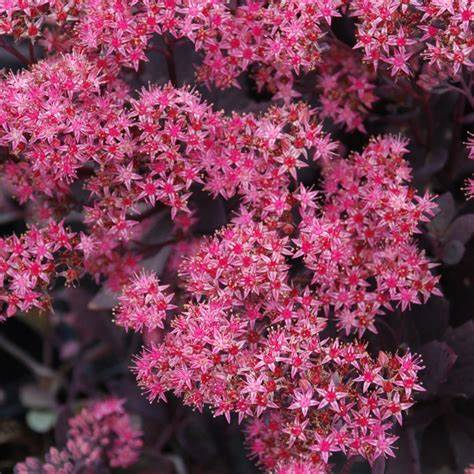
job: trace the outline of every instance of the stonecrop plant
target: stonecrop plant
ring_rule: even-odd
[[[451,95],[457,99],[455,125],[473,122],[466,110],[473,106],[474,1],[468,0],[4,0],[0,2],[0,46],[16,66],[4,68],[0,82],[0,208],[21,209],[24,223],[7,229],[0,238],[0,318],[6,327],[16,318],[50,319],[52,328],[60,318],[57,301],[83,288],[91,303],[77,297],[66,322],[74,326],[104,294],[111,301],[104,312],[131,349],[114,353],[150,402],[190,407],[240,425],[249,457],[262,472],[285,474],[319,474],[350,471],[352,463],[365,460],[378,473],[388,458],[397,456],[399,433],[406,414],[429,390],[421,380],[426,361],[394,332],[391,324],[407,324],[409,310],[443,294],[438,260],[446,258],[446,248],[426,246],[422,238],[431,220],[439,219],[438,187],[415,181],[414,157],[423,146],[427,168],[452,171],[432,164],[439,124],[433,117],[432,100]],[[111,469],[138,466],[147,453],[165,447],[167,439],[150,442],[126,410],[138,404],[98,378],[93,387],[79,381],[74,362],[40,383],[69,409],[68,431],[48,453],[17,463],[15,473],[101,473]],[[473,156],[473,137],[453,128],[451,152]],[[62,358],[94,360],[87,347],[63,346],[52,340]],[[472,178],[457,185],[471,198],[473,194]],[[421,126],[404,101],[423,113]],[[162,431],[173,433],[177,420]],[[393,339],[385,347],[382,334]]]
[[[24,463],[19,463],[14,470],[19,474],[56,473],[67,474],[77,472],[82,469],[88,472],[98,472],[106,466],[115,467],[128,467],[136,462],[142,443],[140,439],[140,432],[135,430],[132,426],[129,417],[123,408],[123,400],[111,399],[98,402],[84,409],[77,415],[69,420],[68,438],[66,446],[60,450],[53,448],[46,454],[44,463],[35,458],[27,458]]]

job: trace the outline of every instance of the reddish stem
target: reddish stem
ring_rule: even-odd
[[[30,62],[29,61],[26,57],[13,46],[6,43],[4,39],[0,38],[0,47],[11,54],[15,57],[22,63],[26,66],[28,66]]]
[[[36,57],[36,56],[33,43],[30,40],[29,45],[29,49],[30,63],[32,64],[37,62]]]
[[[175,44],[173,39],[165,37],[164,40],[167,49],[164,55],[167,65],[169,77],[171,83],[174,87],[178,87],[178,82],[177,78],[176,65],[174,55],[174,48]]]
[[[350,474],[351,471],[353,466],[357,460],[358,459],[357,456],[353,456],[349,458],[348,458],[346,462],[342,468],[339,474]]]

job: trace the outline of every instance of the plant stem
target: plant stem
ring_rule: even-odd
[[[0,38],[0,47],[11,54],[23,64],[23,65],[28,66],[30,62],[29,61],[26,57],[13,46],[5,42],[5,40]]]
[[[35,360],[28,354],[24,350],[17,346],[13,343],[0,334],[0,348],[22,363],[34,373],[37,377],[51,378],[55,377],[56,373],[51,369],[43,365]]]
[[[440,180],[445,183],[450,182],[454,177],[457,168],[456,166],[460,157],[460,148],[462,144],[462,121],[464,113],[466,98],[464,95],[460,95],[454,109],[451,131],[451,142],[448,160],[439,174]]]
[[[353,466],[357,460],[357,456],[353,456],[349,458],[348,458],[346,462],[343,466],[339,474],[350,474],[351,471]]]
[[[413,474],[422,474],[420,459],[419,452],[415,436],[414,428],[410,427],[406,429],[406,438],[408,446],[408,450],[410,458],[410,466],[411,464],[410,473]]]
[[[136,221],[140,222],[162,211],[166,210],[165,206],[160,204],[158,204],[139,215],[127,215],[127,219],[135,220]]]
[[[30,40],[29,45],[29,50],[30,62],[31,64],[36,63],[36,56],[34,46],[34,45]]]
[[[175,44],[173,39],[166,37],[165,36],[164,40],[166,47],[165,58],[167,65],[169,77],[171,83],[174,87],[178,87],[178,82],[177,78],[176,65],[174,55],[174,46]]]
[[[141,248],[139,252],[142,256],[147,257],[153,255],[157,253],[165,247],[172,245],[179,242],[184,239],[180,238],[172,238],[165,241],[158,243],[154,244],[150,244],[150,245],[137,242]]]

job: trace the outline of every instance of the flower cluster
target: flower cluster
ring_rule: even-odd
[[[326,319],[319,314],[320,305],[317,294],[308,287],[301,287],[301,277],[290,278],[287,257],[291,255],[290,239],[277,231],[249,220],[244,223],[239,221],[202,245],[182,266],[181,272],[190,299],[183,312],[171,321],[172,331],[165,335],[163,344],[151,344],[136,361],[135,369],[138,381],[152,399],[165,399],[166,391],[172,391],[187,404],[202,409],[204,405],[210,405],[216,415],[224,415],[229,420],[232,413],[236,413],[239,420],[252,419],[249,437],[252,452],[267,469],[272,469],[289,458],[303,459],[323,469],[332,452],[341,451],[347,454],[359,454],[372,461],[380,455],[392,454],[391,447],[396,438],[389,433],[394,420],[401,421],[401,412],[411,406],[413,390],[421,390],[416,381],[420,363],[409,354],[403,356],[380,353],[377,360],[371,358],[362,344],[323,339],[319,336],[326,325]],[[143,291],[148,283],[148,278],[139,291]],[[139,311],[147,310],[144,304]]]
[[[276,68],[270,65],[260,64],[259,65],[250,70],[250,76],[255,82],[258,93],[270,93],[272,96],[272,100],[283,100],[286,104],[290,103],[292,99],[300,97],[301,95],[295,88],[295,77],[290,68],[282,66]]]
[[[116,74],[122,66],[138,70],[139,62],[148,60],[145,53],[156,25],[156,18],[153,13],[158,6],[152,6],[153,2],[146,2],[122,0],[86,0],[79,2],[81,11],[79,19],[74,26],[73,37],[76,42],[72,45],[72,49],[93,58],[97,58],[98,62],[110,72]],[[89,12],[94,12],[93,16]]]
[[[446,71],[451,76],[457,76],[461,67],[465,66],[472,67],[473,35],[472,24],[474,13],[474,3],[470,0],[418,0],[411,2],[400,0],[387,1],[375,0],[355,0],[350,3],[351,14],[356,18],[358,42],[355,47],[364,50],[364,59],[376,67],[381,63],[387,64],[392,74],[412,74],[421,66],[424,61],[442,71]]]
[[[143,272],[139,275],[135,276],[130,284],[123,287],[122,294],[119,298],[120,304],[118,311],[116,313],[116,323],[128,329],[131,328],[137,331],[141,331],[145,328],[149,330],[155,329],[158,327],[163,328],[163,322],[166,318],[166,312],[174,308],[174,305],[170,304],[174,294],[167,294],[163,292],[168,286],[160,286],[155,275]]]
[[[141,432],[132,426],[130,417],[123,407],[124,401],[113,398],[97,402],[85,408],[77,415],[69,420],[69,427],[66,446],[60,450],[53,448],[46,454],[44,463],[36,458],[28,458],[22,463],[17,464],[15,468],[15,474],[30,474],[51,473],[71,474],[85,469],[88,472],[100,472],[104,467],[117,468],[123,468],[131,466],[136,462],[142,445]]]
[[[77,14],[77,0],[25,0],[23,1],[4,1],[0,6],[0,35],[9,35],[16,39],[23,38],[27,38],[34,40],[44,34],[44,29],[51,25],[64,26],[66,22]]]
[[[224,6],[224,2],[203,2],[205,6],[200,13],[200,19],[191,35],[186,35],[195,45],[197,50],[204,50],[204,59],[198,70],[197,78],[207,83],[211,81],[220,87],[226,87],[235,83],[235,78],[252,63],[259,63],[286,68],[297,73],[313,69],[319,58],[319,41],[333,17],[339,16],[338,7],[343,3],[339,0],[308,2],[290,0],[286,2],[251,2],[238,6],[233,10],[229,10]],[[188,13],[185,7],[183,13]]]
[[[97,161],[117,139],[110,132],[114,122],[114,115],[119,115],[120,95],[111,85],[108,93],[99,93],[104,81],[98,66],[75,54],[71,54],[40,62],[27,71],[17,75],[9,74],[2,83],[0,94],[0,146],[7,147],[10,160],[1,168],[6,178],[14,186],[14,192],[22,203],[32,199],[36,193],[57,198],[68,192],[68,185],[77,178],[78,170],[91,160]]]
[[[278,408],[267,411],[262,417],[253,419],[247,427],[248,442],[252,455],[269,471],[285,472],[320,473],[331,472],[327,463],[334,453],[341,452],[347,457],[361,456],[372,462],[380,456],[394,456],[393,445],[397,438],[390,431],[394,421],[401,423],[402,413],[413,404],[412,397],[413,391],[422,389],[415,382],[418,371],[422,368],[417,359],[410,355],[391,355],[381,352],[376,361],[370,358],[361,344],[339,345],[337,341],[332,343],[302,344],[307,357],[306,368],[300,375],[279,383],[275,398]],[[289,460],[294,464],[290,467],[285,466]]]
[[[292,0],[283,4],[254,2],[230,8],[225,1],[204,1],[195,3],[181,0],[162,1],[88,0],[81,2],[32,0],[24,2],[26,7],[14,6],[0,10],[2,17],[1,32],[17,37],[26,36],[33,40],[43,34],[42,42],[50,49],[64,49],[57,36],[61,30],[46,29],[43,33],[42,26],[47,22],[61,26],[67,21],[73,41],[68,42],[68,50],[99,57],[103,65],[115,71],[119,65],[138,69],[140,61],[146,60],[146,50],[153,34],[157,33],[175,39],[186,38],[192,41],[196,49],[204,54],[203,60],[196,75],[201,81],[227,87],[236,83],[236,78],[250,65],[256,63],[288,65],[295,72],[312,69],[319,59],[319,41],[332,18],[340,15],[338,11],[341,1],[319,2],[315,5]]]
[[[12,235],[5,238],[0,238],[0,321],[13,315],[18,311],[26,312],[35,308],[42,312],[50,308],[50,300],[48,290],[53,280],[58,277],[63,277],[67,283],[72,283],[80,277],[82,260],[78,247],[77,237],[65,229],[63,225],[52,222],[48,225],[39,229],[33,226],[21,236]]]
[[[26,0],[19,2],[4,2],[0,8],[0,34],[8,35],[16,39],[28,38],[32,43],[39,43],[48,53],[73,52],[94,57],[103,67],[116,74],[121,66],[137,68],[140,61],[146,60],[145,51],[152,34],[154,25],[147,24],[147,10],[136,2],[101,0]]]
[[[108,276],[117,289],[134,270],[137,259],[128,243],[141,234],[141,216],[157,206],[170,207],[172,219],[179,219],[190,212],[188,203],[192,184],[200,184],[213,195],[220,195],[227,199],[238,193],[249,208],[265,217],[271,214],[278,218],[289,210],[287,188],[299,168],[306,165],[300,157],[310,155],[316,159],[326,160],[334,153],[335,145],[322,130],[315,112],[302,103],[272,108],[262,116],[251,114],[226,116],[221,112],[215,112],[195,93],[185,88],[177,89],[170,85],[143,89],[138,98],[132,99],[123,83],[107,77],[97,65],[82,55],[68,54],[43,61],[19,75],[7,75],[0,95],[1,113],[0,143],[8,150],[7,160],[1,165],[6,180],[21,203],[34,201],[38,219],[44,220],[73,211],[83,212],[83,222],[88,231],[80,234],[80,247],[84,255],[84,268],[95,277]],[[86,194],[81,201],[72,192],[79,185]]]
[[[392,308],[391,302],[397,302],[402,311],[432,294],[441,294],[437,288],[438,277],[432,275],[430,269],[433,265],[417,248],[413,241],[413,235],[419,231],[419,224],[428,220],[436,206],[429,194],[418,196],[405,184],[410,176],[410,168],[402,156],[407,153],[406,142],[396,137],[383,137],[372,141],[362,153],[354,153],[346,160],[331,160],[324,169],[325,179],[324,188],[326,199],[322,213],[318,216],[311,207],[303,210],[299,236],[295,240],[297,250],[294,257],[302,256],[307,268],[312,271],[311,282],[320,303],[327,313],[332,308],[341,328],[347,332],[356,329],[360,335],[367,329],[375,331],[374,322],[376,315]]]
[[[121,192],[111,188],[114,182],[132,158],[135,150],[130,128],[130,117],[124,108],[128,90],[122,82],[104,77],[99,66],[81,55],[66,54],[39,62],[29,70],[16,75],[10,73],[2,83],[0,95],[1,110],[0,117],[0,143],[8,152],[6,160],[0,165],[3,177],[21,204],[33,201],[36,218],[41,221],[64,217],[71,211],[84,212],[84,223],[89,227],[88,232],[80,234],[80,247],[84,256],[84,265],[93,276],[114,275],[117,280],[127,268],[135,269],[129,251],[120,247],[120,241],[131,239],[133,227],[138,223],[126,218],[134,203],[125,198],[127,187],[123,182]],[[85,192],[84,199],[79,200],[73,192],[78,181]]]
[[[171,320],[172,331],[165,335],[163,344],[151,345],[138,359],[135,367],[139,384],[148,392],[150,399],[163,399],[170,389],[187,403],[200,409],[206,404],[229,419],[234,412],[239,419],[254,418],[250,436],[252,450],[267,469],[271,469],[297,451],[304,461],[327,464],[330,453],[336,451],[362,455],[371,461],[381,455],[392,454],[391,447],[396,438],[388,433],[394,419],[401,421],[401,412],[411,406],[419,364],[411,355],[391,355],[380,353],[377,360],[372,359],[361,344],[321,339],[320,335],[326,326],[330,307],[344,330],[375,330],[373,319],[394,301],[399,301],[402,309],[437,291],[437,278],[429,273],[430,264],[410,240],[419,223],[432,213],[433,204],[429,196],[417,197],[405,184],[410,171],[403,159],[406,144],[393,136],[373,140],[363,153],[351,155],[348,160],[330,159],[324,165],[326,200],[321,209],[316,203],[315,193],[300,187],[286,202],[284,212],[256,218],[254,210],[242,210],[233,223],[200,245],[180,268],[189,301],[180,315]],[[160,308],[148,309],[148,301],[136,307],[131,297],[132,310],[139,317],[160,310],[160,324],[168,301],[157,289],[157,281],[152,277],[141,277],[132,282],[133,294],[144,294],[151,280],[155,288],[148,296],[158,295]],[[296,228],[287,220],[291,210],[290,202],[294,202],[301,213],[298,236],[291,238],[284,234]],[[303,256],[304,267],[291,265],[291,260]],[[121,299],[127,301],[127,289]]]
[[[374,75],[367,66],[363,65],[356,52],[335,42],[329,49],[324,52],[321,63],[318,68],[319,75],[316,84],[320,92],[321,110],[321,118],[331,118],[334,123],[344,126],[349,131],[358,130],[365,132],[363,121],[367,116],[376,100],[374,93]]]
[[[132,100],[132,109],[130,114],[139,133],[136,143],[137,152],[143,157],[142,161],[148,172],[141,175],[134,172],[137,166],[132,162],[120,170],[117,181],[121,182],[123,190],[136,196],[136,200],[142,200],[152,206],[158,201],[171,208],[172,217],[179,213],[185,212],[189,213],[188,202],[190,186],[194,183],[200,183],[207,150],[215,143],[218,128],[222,126],[221,115],[212,111],[209,105],[203,102],[198,95],[186,89],[176,89],[169,85],[162,88],[155,87],[143,90],[138,100]]]
[[[251,114],[240,115],[234,114],[225,120],[219,130],[218,140],[203,161],[206,173],[205,188],[213,195],[219,194],[228,199],[236,194],[240,195],[247,209],[259,213],[264,219],[272,215],[279,219],[290,209],[288,202],[289,196],[288,187],[292,179],[297,179],[297,170],[308,165],[301,159],[307,157],[322,161],[329,160],[338,146],[323,131],[316,113],[303,102],[283,107],[271,107],[262,117]]]
[[[230,6],[224,1],[150,0],[87,0],[79,2],[72,0],[30,0],[4,5],[0,10],[0,32],[17,38],[26,37],[34,41],[39,38],[41,43],[49,52],[72,51],[92,57],[110,73],[117,75],[121,66],[138,69],[140,62],[147,60],[147,52],[155,34],[161,35],[170,49],[165,54],[172,55],[172,45],[179,39],[187,38],[202,55],[202,61],[197,70],[197,80],[223,88],[236,85],[239,75],[253,65],[263,66],[261,70],[268,76],[269,68],[273,71],[270,83],[274,83],[285,99],[291,98],[295,94],[292,90],[293,74],[313,70],[321,61],[321,51],[324,38],[333,18],[349,13],[355,18],[358,40],[356,47],[364,50],[364,59],[377,67],[379,63],[386,63],[394,74],[402,73],[411,74],[417,67],[427,64],[450,76],[456,76],[462,66],[472,66],[472,31],[473,5],[471,0],[452,0],[436,2],[421,0],[414,2],[401,1],[357,0],[346,5],[340,0],[309,2],[294,1],[262,3],[252,2]]]

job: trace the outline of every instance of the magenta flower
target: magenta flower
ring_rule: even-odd
[[[66,446],[60,450],[53,448],[46,454],[44,463],[35,458],[28,458],[22,463],[16,464],[15,473],[20,474],[55,473],[67,474],[75,472],[79,469],[85,469],[94,472],[106,466],[113,468],[130,466],[136,462],[142,444],[140,431],[133,429],[129,416],[123,408],[124,400],[108,399],[91,405],[69,420],[68,438]]]

